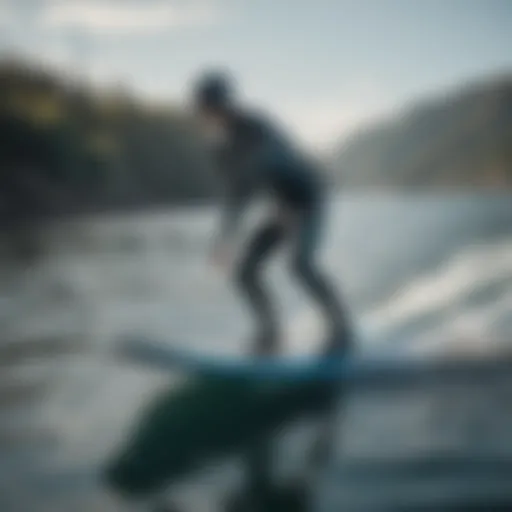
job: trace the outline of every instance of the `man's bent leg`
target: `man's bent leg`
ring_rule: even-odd
[[[316,260],[317,251],[320,245],[323,223],[322,208],[318,206],[307,211],[300,216],[297,236],[296,249],[293,261],[293,270],[299,279],[322,309],[331,329],[327,349],[327,353],[350,350],[352,343],[352,334],[348,312],[337,293],[333,281],[324,276],[318,267]]]
[[[237,278],[238,283],[256,317],[258,328],[253,352],[259,355],[271,354],[277,350],[278,336],[278,321],[274,305],[262,282],[262,265],[283,239],[284,231],[283,227],[276,222],[270,222],[262,227],[254,236],[247,247],[246,253],[238,269]]]

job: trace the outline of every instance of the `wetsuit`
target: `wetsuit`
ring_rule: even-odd
[[[291,265],[295,275],[323,310],[331,329],[330,348],[343,347],[348,340],[348,329],[345,311],[335,293],[331,282],[327,280],[317,266],[316,255],[320,244],[324,219],[325,187],[320,175],[315,169],[315,165],[302,155],[273,124],[257,113],[235,112],[228,117],[228,131],[227,142],[220,155],[220,168],[225,175],[227,194],[222,229],[222,238],[230,237],[235,233],[244,209],[254,195],[262,192],[270,195],[278,206],[292,215],[293,221],[290,226],[274,216],[261,226],[252,237],[237,270],[236,280],[255,314],[259,325],[255,349],[256,353],[269,353],[275,351],[278,338],[278,328],[276,314],[271,300],[262,282],[261,273],[263,263],[284,240],[292,238],[295,243]]]

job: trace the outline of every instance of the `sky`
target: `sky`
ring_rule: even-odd
[[[326,148],[338,142],[361,126],[413,103],[418,99],[488,76],[512,71],[512,0],[0,0],[0,52],[22,52],[76,70],[101,82],[120,82],[150,97],[185,102],[188,85],[201,69],[219,66],[228,69],[235,75],[246,100],[273,111],[305,142],[312,146]]]

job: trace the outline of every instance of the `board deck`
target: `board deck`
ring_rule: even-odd
[[[310,357],[296,358],[286,358],[281,356],[252,358],[241,356],[215,356],[175,347],[171,344],[139,337],[126,339],[119,344],[120,352],[126,360],[140,364],[147,365],[165,370],[179,370],[205,377],[244,378],[255,380],[281,380],[285,381],[332,380],[349,374],[354,368],[353,364],[347,364],[347,360],[343,358]]]
[[[382,354],[375,352],[372,356],[354,355],[347,357],[300,357],[291,358],[280,356],[268,358],[252,358],[241,356],[215,356],[175,347],[169,343],[137,337],[124,340],[120,346],[123,357],[130,362],[145,365],[167,371],[181,371],[201,377],[245,379],[254,381],[307,382],[357,381],[358,383],[402,385],[406,382],[444,379],[455,380],[469,376],[487,375],[512,371],[512,360],[492,353],[486,356],[447,358],[413,356],[407,353],[393,354],[389,352]]]

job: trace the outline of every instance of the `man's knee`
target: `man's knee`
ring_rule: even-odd
[[[313,263],[309,257],[303,255],[299,255],[294,258],[291,264],[292,271],[299,279],[309,281],[313,278],[315,274],[314,269]]]
[[[252,264],[243,264],[236,270],[235,279],[237,286],[243,290],[250,290],[258,285],[259,279],[259,271],[257,266]]]

